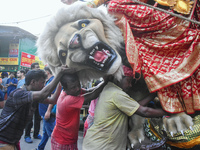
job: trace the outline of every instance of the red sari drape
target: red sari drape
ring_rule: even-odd
[[[119,19],[115,22],[123,32],[126,48],[126,53],[129,61],[134,71],[142,72],[145,80],[150,91],[153,92],[157,91],[163,108],[170,113],[178,113],[184,111],[191,114],[200,109],[200,68],[199,70],[200,62],[200,31],[197,27],[186,21],[170,15],[133,2],[130,0],[114,0],[109,2],[108,9],[109,13],[114,15]],[[199,2],[196,9],[199,11]],[[197,17],[200,16],[197,11]]]

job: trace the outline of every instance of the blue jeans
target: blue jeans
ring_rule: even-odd
[[[42,138],[38,146],[37,150],[44,150],[44,149],[49,138],[50,136],[51,138],[51,135],[55,126],[55,117],[51,117],[49,120],[45,120],[43,116],[43,133]]]

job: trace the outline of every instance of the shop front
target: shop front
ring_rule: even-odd
[[[15,72],[21,69],[28,70],[29,70],[31,65],[33,62],[37,62],[40,64],[40,68],[42,69],[44,68],[44,64],[42,62],[36,54],[37,49],[35,45],[36,43],[37,37],[34,35],[24,30],[17,27],[4,26],[0,26],[0,72]]]

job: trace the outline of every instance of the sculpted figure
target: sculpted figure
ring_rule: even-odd
[[[111,1],[108,6],[108,15],[95,8],[90,8],[81,2],[73,4],[62,9],[48,22],[44,31],[40,36],[37,42],[38,50],[38,54],[46,64],[47,62],[56,75],[58,66],[65,65],[75,68],[79,71],[79,76],[82,82],[88,81],[92,79],[97,79],[105,74],[113,74],[119,81],[123,74],[122,63],[129,63],[134,70],[135,74],[139,73],[138,82],[143,80],[145,93],[157,91],[160,102],[163,109],[173,114],[170,118],[164,118],[164,126],[162,121],[159,121],[159,127],[155,130],[162,136],[162,130],[165,129],[167,130],[168,143],[173,146],[183,148],[190,148],[200,143],[193,143],[194,139],[200,139],[200,131],[195,130],[199,127],[198,118],[198,110],[200,109],[199,94],[199,65],[200,61],[199,46],[199,30],[191,28],[190,23],[164,13],[153,10],[144,6],[138,5],[128,0],[124,1]],[[137,144],[143,141],[145,137],[144,133],[141,128],[136,136],[129,136],[132,146]],[[141,87],[141,91],[133,90],[132,95],[137,95],[139,101],[144,92]],[[134,133],[140,129],[135,126]],[[156,128],[156,123],[151,125]],[[125,43],[125,51],[122,44]],[[180,138],[185,140],[180,142]],[[183,138],[185,137],[193,137],[191,138]],[[153,122],[153,119],[148,122]]]
[[[79,76],[81,81],[89,81],[92,79],[98,79],[105,74],[113,74],[116,78],[120,79],[123,72],[121,67],[122,61],[120,56],[117,50],[121,50],[121,44],[123,40],[120,30],[114,23],[114,19],[109,15],[105,15],[105,13],[94,8],[88,8],[87,6],[78,4],[79,5],[70,5],[70,7],[64,8],[59,10],[57,14],[48,22],[44,31],[40,36],[37,42],[38,49],[38,53],[41,58],[44,62],[49,64],[49,65],[55,74],[57,71],[57,67],[63,65],[68,65],[68,67],[76,68],[79,72]]]

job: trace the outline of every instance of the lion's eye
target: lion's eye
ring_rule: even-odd
[[[83,28],[87,25],[84,23],[82,23],[81,26]]]
[[[66,53],[62,52],[64,53],[60,54],[64,57],[66,56]]]
[[[88,20],[82,20],[78,22],[79,28],[80,29],[84,28],[91,22]]]
[[[60,50],[59,53],[59,57],[61,61],[61,62],[64,66],[66,63],[67,51],[63,50]]]

